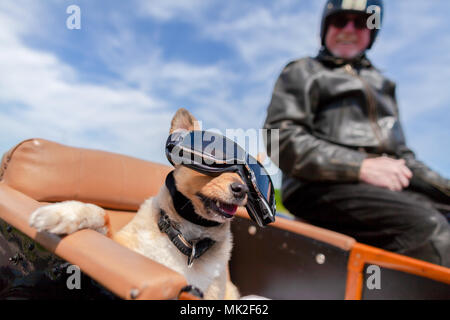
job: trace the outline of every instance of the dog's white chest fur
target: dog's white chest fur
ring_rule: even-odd
[[[192,266],[188,268],[187,257],[178,250],[165,234],[155,239],[147,230],[140,230],[137,233],[139,243],[136,251],[184,275],[188,283],[195,285],[204,292],[206,291],[211,283],[223,273],[225,272],[226,261],[219,261],[211,257],[211,252],[207,252],[201,257],[195,260]],[[214,250],[212,248],[208,250]]]

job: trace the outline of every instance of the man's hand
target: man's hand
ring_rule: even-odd
[[[360,170],[359,179],[360,181],[377,186],[389,189],[393,191],[400,191],[404,188],[408,187],[410,179],[412,178],[412,173],[405,164],[405,160],[401,159],[393,159],[382,156],[384,157],[370,158],[363,160]]]

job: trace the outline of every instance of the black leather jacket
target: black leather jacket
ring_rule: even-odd
[[[367,157],[386,155],[392,157],[405,159],[414,176],[410,183],[412,187],[418,188],[440,202],[450,204],[450,181],[440,176],[415,158],[414,153],[406,146],[403,131],[399,120],[395,92],[395,83],[384,77],[364,55],[350,63],[332,56],[323,50],[316,58],[304,58],[289,63],[283,70],[276,83],[264,127],[268,129],[279,129],[279,155],[267,138],[266,145],[268,153],[283,172],[282,195],[283,201],[289,198],[295,191],[311,182],[358,182],[361,162]]]

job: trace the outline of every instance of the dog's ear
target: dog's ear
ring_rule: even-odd
[[[200,126],[196,118],[187,110],[183,108],[179,108],[181,109],[178,109],[171,122],[170,134],[174,132],[174,131],[178,129],[182,129],[190,131],[195,130],[199,130]]]

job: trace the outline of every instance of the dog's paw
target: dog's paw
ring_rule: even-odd
[[[97,206],[91,204],[87,204],[75,201],[68,201],[40,207],[31,214],[29,222],[30,226],[35,228],[40,232],[45,231],[57,234],[70,234],[78,230],[86,228],[101,230],[105,228],[104,210]]]

